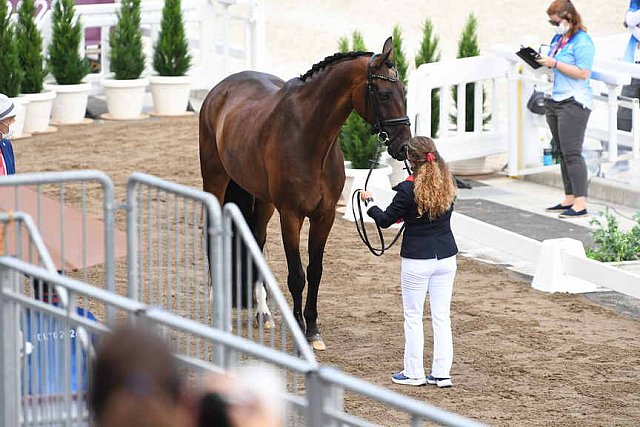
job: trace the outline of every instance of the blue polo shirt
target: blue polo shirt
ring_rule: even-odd
[[[582,69],[592,70],[595,53],[595,48],[592,39],[586,32],[579,30],[569,41],[566,45],[555,54],[555,59],[561,62],[576,66]],[[555,101],[561,101],[572,97],[586,108],[592,108],[592,90],[590,84],[590,77],[584,80],[576,79],[570,77],[562,73],[558,70],[554,68],[554,81],[552,97]],[[557,35],[552,39],[549,52],[549,56],[554,51],[556,46],[561,40],[562,35]]]

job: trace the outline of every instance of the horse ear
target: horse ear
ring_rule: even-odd
[[[393,67],[395,63],[395,58],[392,37],[389,37],[385,42],[383,46],[382,53],[376,58],[372,66],[378,68],[384,64],[387,64],[388,67]]]

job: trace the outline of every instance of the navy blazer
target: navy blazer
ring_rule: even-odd
[[[429,219],[428,215],[419,216],[417,210],[414,194],[414,183],[408,180],[402,182],[393,188],[397,192],[390,204],[384,212],[379,207],[374,206],[367,210],[367,214],[374,219],[377,225],[383,228],[387,228],[400,220],[404,220],[405,227],[400,255],[404,258],[417,259],[441,259],[453,256],[459,252],[450,226],[450,220],[453,209],[453,205],[443,214],[433,220]]]

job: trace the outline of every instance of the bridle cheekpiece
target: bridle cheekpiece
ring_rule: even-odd
[[[394,83],[398,82],[399,78],[374,73],[371,67],[372,61],[380,54],[374,54],[370,59],[367,66],[367,77],[366,94],[365,96],[369,102],[365,98],[365,118],[367,115],[366,110],[369,104],[373,107],[374,119],[372,131],[373,134],[377,134],[378,141],[386,145],[390,142],[388,133],[385,130],[385,126],[396,126],[401,125],[406,126],[410,126],[410,120],[408,116],[398,117],[400,118],[385,119],[381,118],[380,110],[378,101],[377,90],[372,80],[376,79],[385,80]]]

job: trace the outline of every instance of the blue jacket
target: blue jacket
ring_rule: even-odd
[[[4,159],[6,170],[7,175],[15,174],[15,159],[13,151],[11,142],[7,139],[2,139],[0,142],[0,151]]]
[[[391,203],[384,212],[377,206],[371,207],[366,213],[374,219],[377,225],[383,228],[387,228],[400,220],[404,220],[405,227],[400,255],[404,258],[417,259],[431,259],[436,258],[441,259],[453,256],[459,252],[450,226],[450,220],[453,209],[453,204],[448,211],[431,221],[427,215],[418,216],[414,193],[414,183],[408,180],[402,182],[393,188],[397,192]]]

